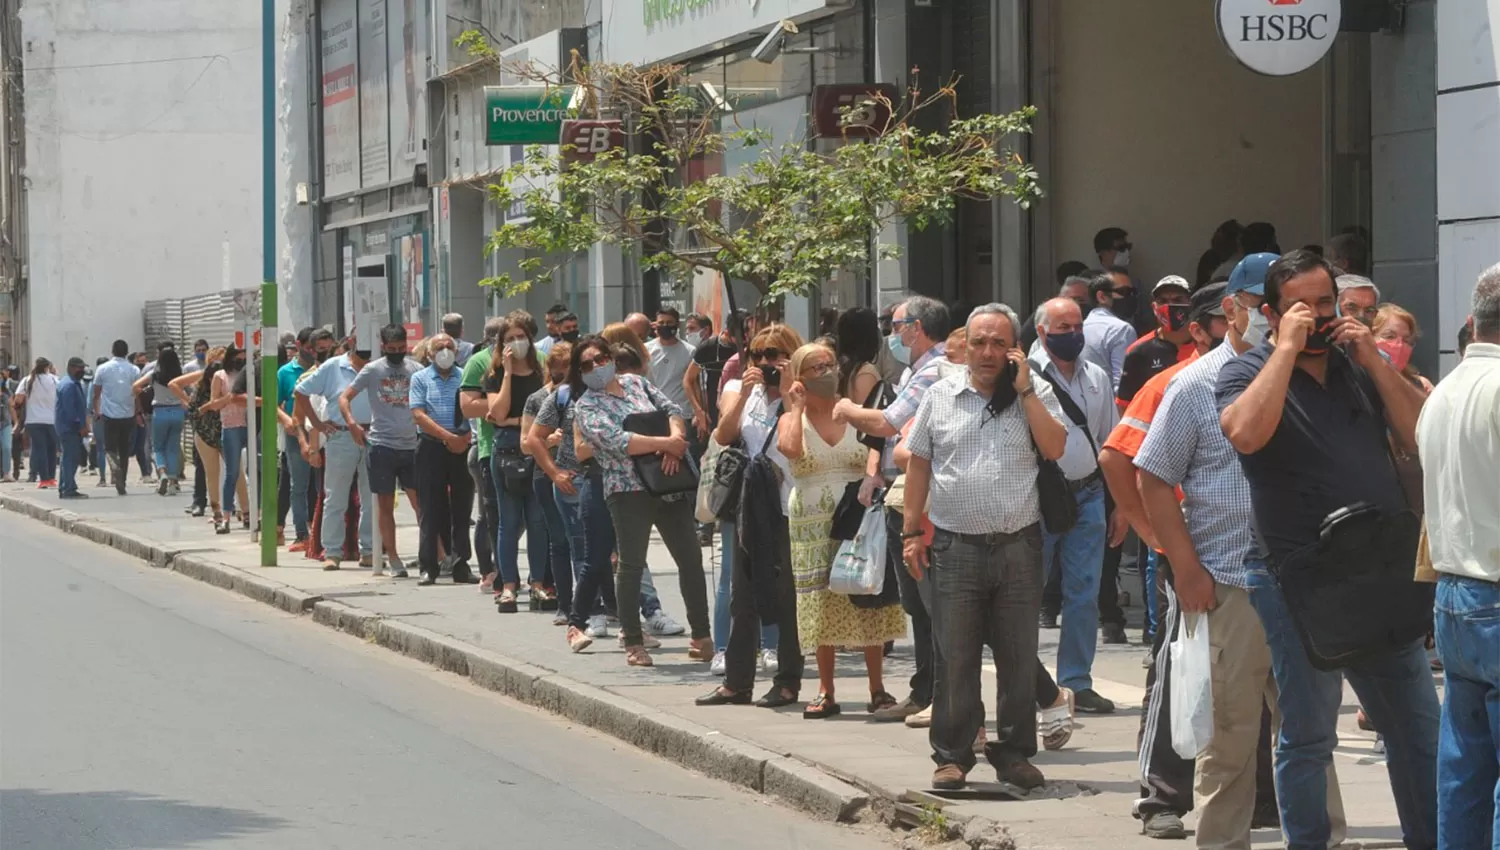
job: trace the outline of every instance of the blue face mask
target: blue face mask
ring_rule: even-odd
[[[1085,336],[1081,330],[1068,333],[1048,333],[1044,339],[1047,350],[1056,358],[1064,362],[1075,362],[1085,348]]]
[[[901,340],[900,331],[897,330],[887,337],[887,345],[892,355],[897,362],[903,365],[910,365],[911,349]]]
[[[602,391],[616,376],[616,367],[614,363],[608,363],[597,367],[582,376],[584,384],[591,390]]]

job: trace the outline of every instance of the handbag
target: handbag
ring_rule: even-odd
[[[866,508],[858,498],[863,479],[848,483],[832,516],[829,534],[830,539],[844,541],[853,540],[859,533],[866,516]]]
[[[851,596],[879,596],[884,589],[886,574],[886,540],[887,534],[884,504],[876,503],[864,511],[859,529],[852,539],[846,540],[840,545],[830,565],[828,591]]]
[[[1040,513],[1047,533],[1058,534],[1069,531],[1078,522],[1079,510],[1075,496],[1070,490],[1067,480],[1057,463],[1044,457],[1033,439],[1032,444],[1037,457],[1038,470],[1037,485]]]
[[[699,484],[697,464],[690,453],[683,456],[675,473],[667,474],[663,467],[663,459],[659,454],[632,455],[633,466],[647,494],[659,498],[693,492]],[[658,437],[670,436],[670,418],[666,411],[659,409],[651,411],[626,415],[621,429],[633,434]]]
[[[863,408],[883,410],[894,400],[894,395],[884,380],[879,380],[863,404]],[[886,438],[861,433],[858,437],[858,441],[874,451],[883,452],[887,442]]]
[[[713,519],[722,519],[737,512],[743,495],[745,477],[751,459],[743,444],[742,440],[733,445],[719,448],[713,466],[713,475],[704,478],[710,481],[707,498],[707,507]],[[763,457],[775,440],[783,405],[779,400],[773,414],[772,426],[759,452]]]

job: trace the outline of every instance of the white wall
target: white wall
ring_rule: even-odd
[[[116,337],[141,345],[143,302],[215,291],[224,283],[226,265],[231,286],[255,286],[261,281],[261,163],[260,3],[204,3],[193,0],[26,0],[21,13],[25,46],[27,177],[31,234],[29,310],[33,353],[58,358],[102,355]],[[305,150],[304,130],[290,142]]]
[[[1237,64],[1216,34],[1212,4],[1201,0],[1154,0],[1147,2],[1053,2],[1052,62],[1036,85],[1049,89],[1052,107],[1038,119],[1051,122],[1051,163],[1037,215],[1051,217],[1051,256],[1043,245],[1034,274],[1049,281],[1056,264],[1073,259],[1093,264],[1092,237],[1100,228],[1117,225],[1128,230],[1135,245],[1131,269],[1137,279],[1148,284],[1173,272],[1190,278],[1215,226],[1227,218],[1274,223],[1283,249],[1323,241],[1323,81],[1318,68],[1290,77],[1264,77]]]
[[[1500,0],[1444,0],[1437,4],[1437,162],[1439,242],[1439,330],[1442,351],[1454,350],[1457,330],[1467,319],[1471,308],[1473,289],[1479,272],[1500,260],[1500,84],[1500,29]],[[1444,353],[1444,369],[1456,362],[1456,354]]]

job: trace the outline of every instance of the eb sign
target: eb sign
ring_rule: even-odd
[[[1342,0],[1217,0],[1217,25],[1221,39],[1238,61],[1252,70],[1266,75],[1279,76],[1296,74],[1315,65],[1331,48],[1340,30]]]
[[[625,146],[625,136],[621,120],[569,120],[563,122],[560,141],[562,159],[567,162],[591,162],[601,153]]]

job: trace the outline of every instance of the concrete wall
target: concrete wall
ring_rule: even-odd
[[[251,287],[261,281],[261,112],[259,4],[148,0],[127,3],[92,0],[27,0],[21,12],[25,50],[27,177],[31,233],[29,319],[36,336],[31,351],[54,358],[105,353],[115,337],[141,344],[143,302],[215,291],[224,283]],[[305,147],[305,136],[291,141]]]
[[[1135,244],[1131,270],[1138,280],[1149,283],[1170,272],[1191,277],[1213,230],[1225,218],[1275,223],[1283,247],[1323,241],[1323,82],[1319,69],[1281,78],[1260,76],[1239,65],[1222,45],[1215,30],[1213,4],[1197,0],[1153,0],[1149,3],[1051,2],[1051,61],[1034,85],[1048,127],[1050,169],[1042,178],[1046,196],[1037,207],[1037,216],[1050,217],[1051,244],[1039,246],[1034,276],[1051,280],[1050,270],[1066,259],[1093,263],[1092,237],[1101,227],[1118,226],[1128,229]]]
[[[1437,78],[1436,82],[1437,202],[1439,269],[1438,302],[1440,345],[1445,353],[1456,347],[1455,335],[1469,315],[1475,281],[1481,271],[1500,260],[1500,62],[1500,0],[1445,0],[1436,7]],[[1446,369],[1456,361],[1456,354],[1444,353],[1443,364]]]

